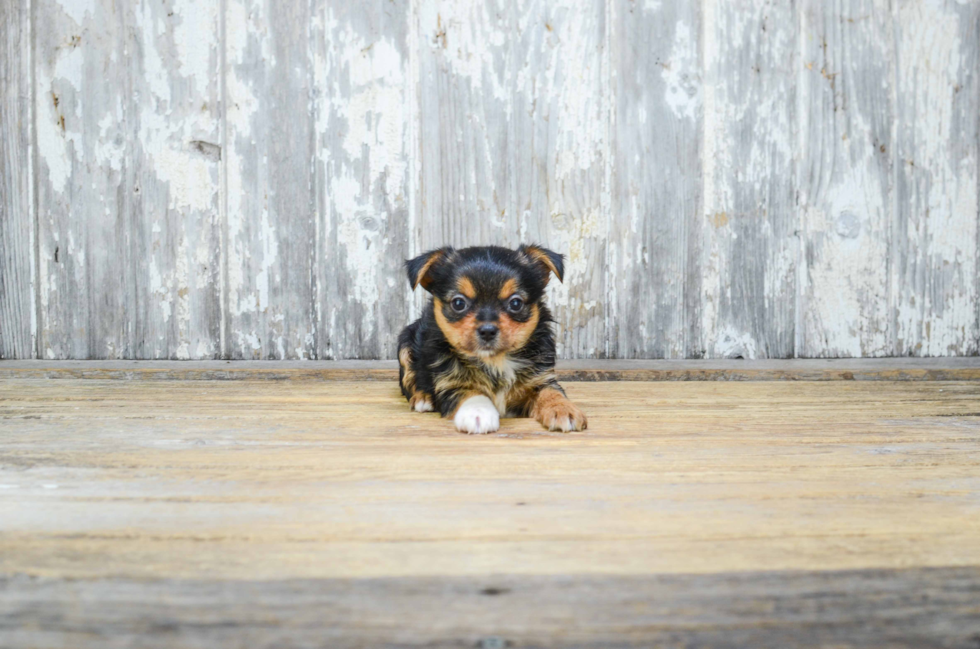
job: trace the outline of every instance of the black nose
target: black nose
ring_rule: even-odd
[[[497,335],[498,331],[498,327],[492,324],[484,324],[477,327],[477,332],[482,341],[489,342],[493,340]]]

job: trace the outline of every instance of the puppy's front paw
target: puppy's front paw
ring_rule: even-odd
[[[432,399],[429,395],[423,392],[415,392],[409,401],[409,405],[412,410],[419,413],[430,412],[434,410]]]
[[[539,395],[532,414],[536,420],[549,430],[565,432],[586,430],[588,423],[587,418],[584,412],[557,390],[545,389]]]
[[[455,426],[459,431],[472,434],[483,434],[493,432],[499,429],[499,414],[493,403],[488,397],[481,395],[468,397],[457,409],[454,419]]]

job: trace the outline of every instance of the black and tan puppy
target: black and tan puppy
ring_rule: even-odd
[[[446,417],[452,416],[458,430],[469,433],[488,433],[498,430],[500,416],[533,417],[549,430],[584,430],[587,426],[586,415],[565,396],[554,371],[556,353],[551,316],[542,299],[552,272],[561,280],[563,275],[562,255],[537,246],[522,246],[515,251],[499,247],[444,248],[431,251],[405,263],[412,288],[420,285],[433,295],[420,318],[403,330],[399,338],[400,386],[411,407],[418,412],[436,410]]]

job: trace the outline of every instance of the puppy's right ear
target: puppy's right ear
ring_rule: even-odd
[[[453,250],[450,246],[427,252],[411,260],[406,261],[405,265],[409,281],[413,290],[420,285],[426,290],[429,290],[432,282],[431,272],[438,262],[448,257]]]

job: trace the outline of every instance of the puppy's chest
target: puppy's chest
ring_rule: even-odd
[[[496,408],[501,415],[505,415],[508,410],[508,403],[512,394],[523,382],[522,370],[526,370],[526,364],[507,357],[495,364],[486,364],[486,372],[490,379],[493,390],[493,401]]]

